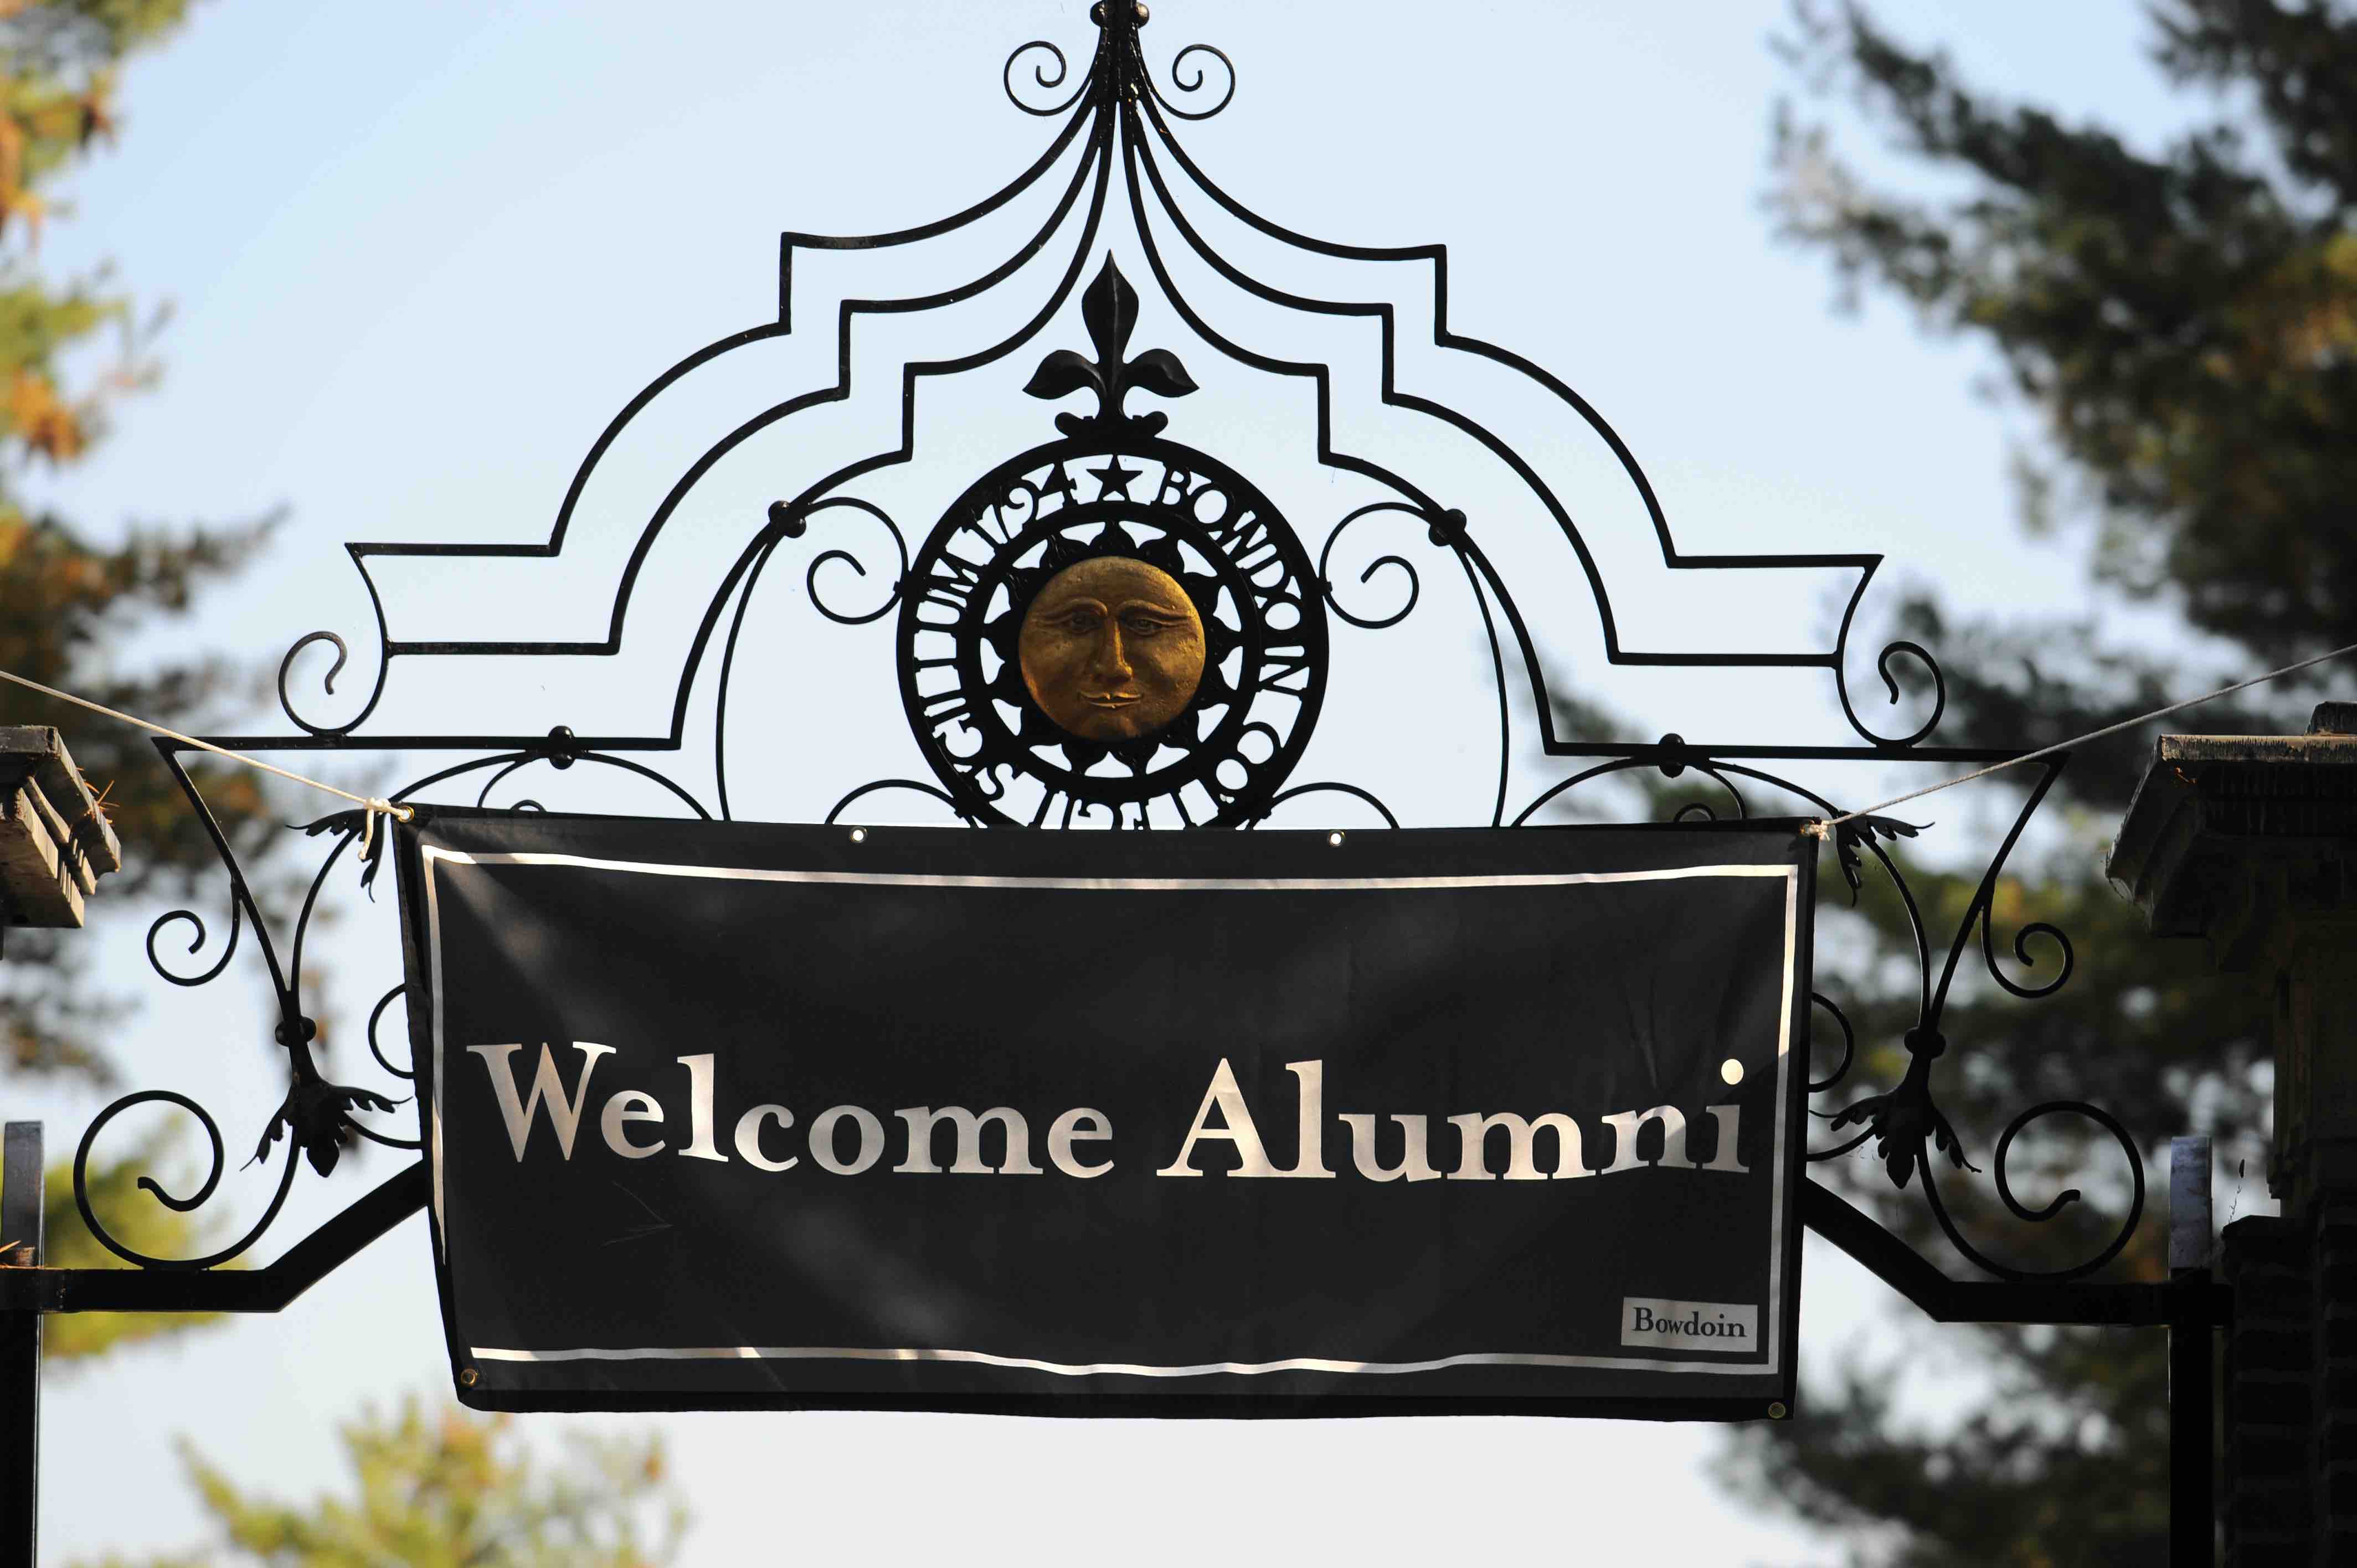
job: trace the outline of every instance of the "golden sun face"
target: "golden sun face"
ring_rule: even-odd
[[[1140,738],[1163,729],[1185,709],[1200,682],[1206,654],[1203,627],[1189,596],[1170,575],[1144,561],[1108,555],[1073,564],[1051,579],[1037,595],[1027,613],[1018,641],[1019,669],[1031,697],[1050,721],[1075,736],[1107,744]]]

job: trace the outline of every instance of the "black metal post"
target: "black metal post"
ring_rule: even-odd
[[[2206,1136],[2172,1139],[2169,1221],[2169,1478],[2170,1568],[2208,1568],[2215,1563],[2213,1338],[2216,1316],[2212,1305],[2212,1140]]]
[[[39,1390],[43,1317],[38,1310],[0,1311],[0,1568],[37,1568],[39,1410]],[[31,1266],[39,1261],[43,1240],[44,1180],[43,1128],[38,1122],[8,1122],[0,1133],[0,1246],[10,1249],[0,1259],[0,1266]]]

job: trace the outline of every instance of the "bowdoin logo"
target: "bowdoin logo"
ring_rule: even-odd
[[[1624,1346],[1743,1355],[1758,1354],[1758,1308],[1754,1305],[1631,1297],[1623,1300],[1620,1343]]]

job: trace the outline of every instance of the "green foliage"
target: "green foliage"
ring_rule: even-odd
[[[354,1481],[350,1493],[297,1507],[250,1497],[192,1449],[183,1448],[189,1474],[221,1536],[219,1548],[147,1560],[141,1568],[187,1568],[235,1563],[279,1568],[371,1568],[393,1563],[410,1568],[465,1568],[491,1563],[519,1568],[646,1568],[673,1560],[685,1517],[667,1481],[660,1444],[603,1443],[575,1437],[563,1464],[536,1466],[507,1417],[479,1418],[452,1408],[429,1416],[414,1399],[391,1419],[370,1412],[339,1432]],[[123,1559],[110,1559],[102,1568],[133,1568]]]
[[[152,1255],[169,1257],[200,1255],[203,1239],[197,1222],[135,1189],[140,1177],[156,1175],[167,1154],[168,1137],[158,1133],[115,1161],[91,1166],[88,1187],[93,1208],[107,1215],[111,1230],[128,1245]],[[217,1314],[54,1314],[45,1321],[43,1366],[52,1371],[124,1345],[217,1322]],[[81,1269],[123,1267],[124,1262],[99,1244],[83,1224],[73,1197],[70,1164],[60,1164],[47,1172],[44,1267]]]
[[[208,703],[249,691],[245,678],[220,660],[194,660],[124,676],[108,669],[109,648],[155,618],[185,611],[199,585],[234,572],[262,541],[264,526],[167,540],[138,532],[117,546],[93,546],[56,520],[13,517],[0,490],[0,667],[121,709],[183,725]],[[95,920],[145,893],[172,893],[206,879],[219,886],[219,860],[200,819],[143,735],[11,687],[0,709],[9,724],[56,724],[93,789],[105,789],[107,812],[125,847],[124,870],[105,881],[91,907]],[[97,1036],[121,1013],[119,1003],[80,983],[79,932],[18,929],[9,933],[0,981],[0,1065],[21,1070],[70,1070],[102,1082],[110,1076]],[[242,768],[191,767],[207,805],[250,865],[268,855],[277,837],[256,775]]]
[[[254,695],[254,682],[224,661],[186,659],[133,674],[113,668],[109,655],[135,632],[188,611],[199,591],[238,572],[264,541],[271,520],[222,529],[131,529],[110,541],[26,504],[21,478],[30,467],[77,461],[102,434],[112,403],[153,381],[128,304],[100,277],[55,283],[39,275],[34,250],[42,220],[59,210],[49,189],[115,127],[111,95],[117,66],[181,22],[186,0],[0,0],[0,668],[188,729],[210,706]],[[228,1562],[340,1568],[395,1563],[425,1568],[494,1563],[538,1568],[639,1568],[670,1560],[683,1523],[655,1444],[576,1443],[563,1464],[536,1467],[504,1418],[482,1421],[454,1410],[428,1417],[413,1401],[392,1419],[368,1414],[340,1434],[355,1482],[351,1495],[296,1508],[249,1496],[191,1449],[186,1463],[221,1537],[218,1548],[150,1562],[153,1568]],[[60,726],[125,845],[125,869],[101,886],[96,919],[137,897],[220,886],[220,863],[204,824],[144,736],[10,688],[0,719]],[[111,1075],[97,1036],[124,1011],[120,1000],[91,993],[76,965],[76,932],[9,931],[0,988],[0,1069],[69,1071],[102,1083]],[[90,1172],[90,1200],[121,1240],[154,1256],[191,1256],[206,1249],[199,1223],[136,1189],[172,1153],[160,1134]],[[251,872],[281,838],[253,773],[191,766],[206,807]],[[135,1315],[54,1315],[46,1324],[46,1359],[55,1367],[212,1320],[205,1316]],[[49,1172],[44,1264],[69,1269],[117,1266],[80,1219],[68,1165]],[[85,386],[70,391],[65,375],[104,334],[120,334],[120,356]],[[203,951],[208,960],[229,933],[215,927]]]
[[[265,539],[269,520],[217,529],[134,528],[113,540],[27,505],[21,482],[28,468],[75,462],[103,435],[112,405],[152,381],[129,304],[102,275],[56,282],[37,266],[39,223],[57,210],[52,189],[115,130],[112,84],[124,59],[167,36],[184,16],[185,0],[0,0],[0,668],[186,728],[208,707],[253,695],[252,678],[218,660],[186,660],[132,673],[113,667],[110,654],[134,633],[187,611],[199,590],[238,571]],[[125,869],[102,886],[94,918],[145,893],[177,893],[219,866],[202,824],[145,737],[12,688],[0,714],[9,724],[57,724],[93,786],[106,788],[107,810],[126,846]],[[74,933],[12,931],[0,980],[0,1068],[108,1077],[99,1037],[123,1007],[82,984]],[[259,857],[271,846],[263,792],[249,772],[192,768],[212,811],[242,855]],[[68,367],[87,365],[110,338],[121,346],[83,385],[69,385]]]
[[[2103,523],[2093,560],[2108,582],[2179,606],[2194,627],[2236,639],[2274,663],[2345,643],[2357,618],[2357,538],[2346,502],[2357,485],[2357,134],[2345,117],[2357,91],[2357,22],[2338,4],[2289,6],[2269,0],[2172,0],[2156,7],[2158,63],[2181,85],[2250,98],[2256,115],[2215,118],[2155,153],[2141,152],[2103,125],[2070,127],[2044,110],[2000,102],[1963,82],[1943,55],[1909,52],[1854,6],[1831,15],[1804,6],[1795,59],[1820,89],[1844,88],[1900,149],[1968,182],[1968,195],[1939,204],[1868,189],[1831,152],[1827,134],[1779,114],[1779,203],[1789,235],[1828,251],[1849,279],[1877,282],[1914,303],[1932,324],[1975,335],[2001,353],[2021,399],[2043,413],[2057,460]]]
[[[93,140],[113,134],[115,124],[111,97],[118,67],[127,56],[167,37],[185,17],[187,0],[55,0],[51,3],[8,0],[0,8],[0,213],[23,217],[27,228],[36,227],[46,207],[42,187],[80,162]]]
[[[1815,91],[1846,92],[1870,123],[1964,192],[1938,202],[1868,188],[1835,154],[1832,135],[1779,111],[1776,199],[1789,236],[1828,252],[1850,285],[1878,285],[1912,303],[1931,325],[1988,343],[2009,369],[2014,397],[2044,418],[2048,449],[2029,464],[2025,521],[2051,531],[2079,517],[2097,584],[2177,609],[2190,628],[2226,639],[2241,674],[2357,639],[2357,534],[2345,511],[2357,458],[2357,23],[2342,5],[2252,0],[2170,0],[2153,8],[2156,59],[2210,110],[2208,122],[2157,150],[1978,91],[1942,54],[1910,51],[1858,8],[1803,8],[1791,59]],[[1985,1328],[1968,1331],[1987,1402],[1956,1424],[1910,1423],[1896,1412],[1889,1369],[1853,1360],[1804,1398],[1800,1421],[1736,1433],[1722,1466],[1730,1484],[1846,1539],[1857,1558],[1919,1568],[2159,1561],[2166,1553],[2166,1367],[2159,1336],[2128,1330]],[[2043,1099],[2083,1099],[2115,1111],[2145,1144],[2148,1168],[2173,1133],[2214,1132],[2229,1169],[2264,1165],[2266,1073],[2253,1002],[2180,944],[2159,943],[2095,868],[2161,727],[2260,734],[2298,727],[2305,705],[2287,691],[2264,691],[2079,748],[2042,814],[2063,822],[2063,843],[2019,856],[1996,887],[1990,946],[2018,984],[2050,982],[2060,950],[2031,929],[2051,922],[2076,943],[2077,972],[2054,997],[2021,1002],[1982,979],[1968,951],[1946,1015],[1943,1101],[1978,1165],[2012,1113]],[[2160,705],[2210,679],[2169,658],[2100,646],[2097,624],[1961,620],[1920,596],[1901,607],[1898,631],[1941,650],[1952,701],[1940,739],[1960,745],[2041,746]],[[2120,1155],[2058,1120],[2024,1135],[2008,1173],[2030,1207],[2068,1187],[2086,1195],[2050,1224],[2029,1225],[2001,1211],[1986,1176],[1944,1184],[1962,1227],[2016,1266],[2054,1266],[2084,1255],[2127,1197]],[[1904,910],[1873,887],[1856,913],[1827,918],[1821,976],[1858,1026],[1857,1092],[1895,1079],[1919,1005]],[[1931,1256],[1951,1255],[1913,1196],[1893,1193],[1867,1147],[1818,1170]],[[1954,929],[1975,883],[1917,863],[1901,858],[1937,943]],[[2112,1277],[2159,1278],[2160,1216],[2152,1213]],[[1927,815],[1986,810],[1958,794],[1921,803]]]
[[[2163,1560],[2167,1547],[2167,1376],[2164,1337],[2145,1329],[1924,1327],[1910,1307],[1893,1303],[1894,1317],[1913,1320],[1920,1362],[1983,1382],[1982,1403],[1955,1425],[1906,1422],[1892,1413],[1896,1372],[1849,1351],[1828,1380],[1811,1375],[1795,1422],[1733,1429],[1720,1474],[1740,1494],[1850,1538],[1864,1560],[1903,1568],[2025,1568]],[[1973,975],[1981,959],[1968,951],[1941,1027],[1951,1044],[1937,1090],[1977,1175],[1941,1162],[1931,1173],[1964,1234],[2007,1266],[2054,1270],[2091,1256],[2107,1241],[2126,1204],[2130,1174],[2119,1149],[2069,1115],[2035,1122],[2014,1146],[2007,1169],[2016,1195],[2033,1208],[2070,1187],[2085,1195],[2048,1223],[2028,1224],[2001,1208],[1990,1168],[1996,1137],[2013,1115],[2046,1099],[2083,1100],[2113,1112],[2141,1143],[2146,1168],[2162,1180],[2169,1135],[2213,1130],[2229,1159],[2263,1166],[2264,1079],[2250,1002],[2174,944],[2153,941],[2139,913],[2093,869],[2104,836],[2097,820],[2061,854],[2026,875],[2001,877],[1993,898],[1995,952],[2018,984],[2048,984],[2058,973],[2058,949],[2032,936],[2016,957],[2013,936],[2043,920],[2071,935],[2078,971],[2054,996],[2025,1002]],[[1904,908],[1870,873],[1855,913],[1835,880],[1819,914],[1820,988],[1840,1000],[1857,1030],[1858,1058],[1840,1088],[1818,1100],[1836,1106],[1899,1080],[1920,1001]],[[1963,1273],[1918,1192],[1895,1188],[1871,1145],[1813,1169],[1924,1254]],[[1977,884],[1897,856],[1934,936],[1934,972]],[[2145,1222],[2104,1278],[2156,1282],[2165,1272],[2165,1201],[2152,1192]],[[1839,1059],[1832,1028],[1820,1025],[1819,1073]]]
[[[1852,1362],[1803,1406],[1802,1418],[1779,1426],[1777,1450],[1757,1443],[1737,1444],[1721,1467],[1723,1477],[1748,1496],[1834,1531],[1889,1538],[1896,1525],[1900,1541],[1870,1560],[1896,1568],[2080,1568],[2083,1564],[2165,1562],[2168,1519],[2165,1347],[2151,1334],[1946,1328],[1944,1334],[1971,1333],[1991,1358],[1992,1397],[1956,1427],[1933,1430],[1904,1422],[1893,1411],[1894,1369]]]
[[[153,380],[128,302],[103,275],[59,281],[42,275],[36,249],[42,220],[61,211],[51,192],[115,130],[112,85],[124,59],[167,36],[183,18],[185,0],[0,0],[0,668],[188,728],[208,707],[253,695],[253,678],[220,660],[183,657],[132,673],[113,665],[114,651],[132,635],[187,612],[199,590],[236,574],[265,540],[270,521],[216,529],[132,526],[105,538],[25,500],[26,474],[78,461],[104,433],[110,408]],[[9,687],[0,721],[59,725],[125,845],[125,868],[103,883],[91,918],[104,922],[139,897],[184,893],[199,880],[218,896],[221,863],[201,821],[144,736]],[[69,1072],[102,1084],[112,1077],[100,1040],[127,1010],[124,999],[93,991],[84,975],[82,932],[12,929],[0,967],[0,1070]],[[92,1171],[91,1201],[126,1242],[159,1256],[202,1251],[197,1224],[135,1187],[169,1152],[157,1138]],[[255,776],[241,768],[191,768],[219,825],[252,867],[264,860],[278,837]],[[210,1320],[194,1316],[67,1315],[49,1320],[46,1353],[54,1365]],[[69,1168],[50,1173],[46,1263],[67,1268],[117,1265],[85,1229],[73,1203]],[[228,936],[216,914],[207,960]],[[95,366],[83,385],[70,385],[69,368]]]

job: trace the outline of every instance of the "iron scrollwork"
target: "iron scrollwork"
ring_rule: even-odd
[[[1125,398],[1136,390],[1175,399],[1196,390],[1181,362],[1166,349],[1124,358],[1137,310],[1135,291],[1108,259],[1082,302],[1095,358],[1061,349],[1045,357],[1026,391],[1044,400],[1092,392],[1096,411],[1056,416],[1065,438],[1008,458],[954,499],[920,550],[902,590],[898,658],[904,703],[934,771],[968,821],[1065,826],[1084,811],[1114,827],[1151,828],[1157,804],[1165,823],[1229,827],[1263,816],[1313,730],[1322,693],[1327,641],[1314,576],[1294,531],[1265,493],[1215,456],[1163,438],[1167,413],[1125,413]],[[1185,594],[1206,644],[1191,694],[1175,717],[1143,735],[1077,733],[1045,712],[1017,649],[1038,597],[1058,574],[1107,558],[1145,563]]]
[[[1173,130],[1218,116],[1237,91],[1233,61],[1209,44],[1187,45],[1158,81],[1141,47],[1144,5],[1099,0],[1095,48],[1082,70],[1047,39],[1022,44],[1001,70],[1008,101],[1058,127],[1036,160],[964,211],[893,234],[785,237],[777,317],[705,346],[662,373],[617,413],[583,458],[545,542],[460,546],[390,542],[349,544],[376,621],[373,673],[357,714],[339,724],[307,718],[291,691],[298,657],[317,644],[334,652],[320,685],[331,696],[353,653],[341,634],[314,630],[288,648],[276,683],[292,735],[213,737],[236,750],[448,756],[389,798],[422,801],[471,788],[478,801],[528,768],[578,780],[582,764],[649,780],[691,814],[729,820],[731,693],[758,588],[780,554],[800,563],[803,599],[835,637],[888,620],[894,672],[915,754],[840,796],[824,820],[883,800],[911,802],[974,826],[1252,829],[1289,806],[1398,817],[1366,783],[1292,779],[1320,715],[1336,632],[1396,635],[1427,597],[1420,566],[1446,561],[1479,622],[1497,729],[1492,826],[1528,824],[1585,786],[1642,770],[1713,779],[1725,796],[1681,814],[1749,813],[1745,789],[1761,786],[1806,813],[1840,816],[1834,800],[1761,765],[1983,765],[2022,753],[1931,744],[1946,711],[1946,679],[1930,649],[1894,640],[1872,659],[1890,704],[1900,703],[1902,666],[1929,686],[1928,713],[1886,735],[1860,716],[1847,682],[1854,628],[1882,556],[1872,554],[1695,555],[1678,549],[1652,484],[1620,435],[1571,387],[1512,350],[1451,330],[1444,247],[1374,248],[1319,242],[1258,215],[1211,178]],[[1004,338],[956,359],[902,367],[898,446],[856,452],[766,509],[704,586],[702,614],[679,670],[667,728],[445,735],[370,729],[396,671],[438,659],[609,659],[620,653],[633,596],[656,542],[704,475],[754,435],[854,394],[850,332],[866,314],[925,312],[966,301],[1038,270],[1045,295]],[[404,556],[524,561],[561,555],[584,493],[642,412],[716,360],[791,332],[796,252],[868,252],[952,237],[1042,187],[1056,198],[1013,252],[963,282],[919,297],[844,302],[837,381],[758,410],[701,451],[644,521],[613,588],[603,635],[569,639],[401,638],[374,573]],[[1264,307],[1365,325],[1378,336],[1380,404],[1469,439],[1510,472],[1589,593],[1612,665],[1784,669],[1826,675],[1853,744],[1587,740],[1559,734],[1549,673],[1486,522],[1377,454],[1337,442],[1330,364],[1294,360],[1181,288],[1171,261],[1180,256]],[[1641,645],[1625,637],[1595,550],[1536,458],[1468,412],[1409,386],[1395,352],[1402,330],[1427,333],[1431,349],[1530,391],[1570,430],[1603,444],[1639,501],[1663,572],[1846,573],[1848,594],[1831,647],[1711,652]],[[284,949],[173,742],[161,748],[228,875],[227,930],[187,908],[165,914],[148,931],[150,963],[174,986],[209,984],[251,945],[270,975],[290,1086],[264,1122],[255,1159],[285,1160],[265,1213],[237,1241],[200,1258],[147,1258],[120,1241],[88,1208],[87,1168],[102,1129],[140,1106],[167,1105],[194,1117],[212,1149],[207,1179],[186,1197],[143,1181],[153,1199],[187,1213],[214,1196],[227,1159],[219,1123],[190,1098],[158,1089],[124,1096],[93,1120],[74,1161],[76,1193],[99,1240],[129,1262],[154,1268],[210,1268],[244,1253],[280,1213],[302,1163],[326,1176],[350,1139],[417,1146],[369,1120],[397,1109],[398,1094],[330,1081],[319,1069],[302,994],[302,949],[328,871],[359,848],[364,824],[351,812],[309,824],[328,843]],[[1992,904],[2002,869],[2065,759],[2050,759],[1941,956],[1891,843],[1917,828],[1889,818],[1844,824],[1831,848],[1852,889],[1900,901],[1922,980],[1900,1081],[1821,1113],[1836,1140],[1810,1157],[1832,1159],[1873,1141],[1894,1183],[1923,1191],[1936,1222],[1975,1265],[2007,1280],[2032,1277],[1992,1259],[1959,1231],[1940,1192],[1941,1164],[1964,1168],[1967,1154],[1936,1100],[1947,995],[1967,944],[2007,993],[2033,1002],[2067,983],[2074,963],[2067,936],[2037,923],[2012,938],[2013,961],[2057,961],[2052,978],[2027,983],[1999,962]],[[1169,716],[1090,736],[1054,718],[1023,664],[1028,614],[1060,574],[1113,560],[1184,596],[1165,618],[1200,627],[1201,664]],[[1378,491],[1311,538],[1232,461],[1171,437],[1175,408],[1195,392],[1199,352],[1261,374],[1305,380],[1317,395],[1316,462]],[[913,460],[919,381],[980,371],[1027,350],[1039,354],[1024,392],[1057,408],[1056,438],[1009,455],[957,489],[917,542],[861,478]],[[1430,276],[1421,297],[1324,299],[1249,273],[1206,238],[1211,213],[1298,257]],[[2050,1221],[2079,1197],[2070,1190],[2034,1208],[2016,1199],[2005,1166],[2018,1133],[2053,1115],[2086,1118],[2128,1154],[2135,1197],[2116,1236],[2088,1259],[2044,1278],[2078,1277],[2115,1258],[2141,1215],[2144,1179],[2133,1138],[2104,1112],[2073,1101],[2028,1109],[2004,1129],[1991,1159],[1998,1197],[2018,1220]],[[1125,188],[1129,246],[1191,348],[1131,348],[1142,314],[1137,288],[1114,262],[1107,198],[1116,177]],[[711,692],[711,800],[655,764],[682,751],[698,686]],[[1811,1002],[1840,1032],[1840,1061],[1810,1091],[1837,1092],[1859,1059],[1854,1029],[1835,999]],[[1566,769],[1516,806],[1512,759],[1535,753]],[[369,1015],[370,1055],[396,1086],[411,1079],[377,1040],[397,986]],[[1404,523],[1416,532],[1337,582],[1334,565]],[[157,943],[185,929],[202,968],[171,968]],[[1086,351],[1049,336],[1077,295]]]

